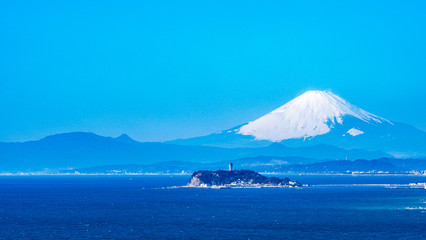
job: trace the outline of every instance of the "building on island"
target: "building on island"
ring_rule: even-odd
[[[232,171],[233,170],[233,166],[232,161],[229,165],[229,171]]]

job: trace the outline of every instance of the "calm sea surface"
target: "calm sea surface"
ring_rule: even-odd
[[[161,189],[161,187],[184,185],[189,180],[189,176],[17,176],[13,177],[0,177],[0,239],[201,239],[426,239],[426,189],[388,189],[381,187],[310,187],[298,188],[228,189]],[[391,176],[387,177],[367,176],[358,177],[346,176],[290,176],[290,178],[309,184],[398,183],[426,182],[426,177]]]

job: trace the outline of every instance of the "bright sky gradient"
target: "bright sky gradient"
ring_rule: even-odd
[[[0,1],[0,141],[22,141],[41,138],[51,134],[75,131],[88,131],[107,136],[118,136],[123,132],[140,141],[155,141],[204,135],[253,120],[278,107],[307,90],[315,89],[329,90],[361,108],[392,121],[404,122],[426,130],[426,1],[264,1],[53,1]]]

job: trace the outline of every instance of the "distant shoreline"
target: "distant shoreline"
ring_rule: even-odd
[[[178,186],[177,188],[185,188],[208,189],[218,189],[241,188],[301,188],[312,187],[316,188],[327,187],[381,187],[391,189],[426,189],[426,183],[410,183],[408,184],[314,184],[308,185],[310,184],[305,184],[301,186],[294,187],[284,186],[265,186],[243,187],[226,187],[218,186],[198,187]],[[175,188],[177,187],[169,187],[171,188]]]
[[[0,173],[0,177],[7,176],[190,176],[193,174],[188,172],[182,173],[45,173],[31,172],[29,173]],[[290,175],[313,176],[352,176],[356,177],[357,176],[409,176],[426,177],[426,174],[401,173],[397,174],[397,173],[393,174],[381,173],[380,174],[368,173],[363,174],[363,173],[350,174],[340,173],[277,173],[263,172],[259,172],[260,174],[267,175]]]

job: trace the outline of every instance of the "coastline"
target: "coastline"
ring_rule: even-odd
[[[0,177],[3,176],[190,176],[193,174],[188,172],[180,173],[169,173],[157,172],[135,173],[56,173],[34,172],[20,172],[18,173],[0,173]],[[275,173],[267,172],[258,172],[263,175],[278,176],[288,175],[297,176],[297,175],[304,176],[409,176],[426,177],[426,174],[404,173],[346,173],[348,174],[342,173],[293,173],[295,172],[287,173],[289,172],[284,173],[274,172]]]
[[[426,189],[426,175],[412,174],[333,174],[329,173],[325,174],[303,173],[296,174],[272,173],[266,174],[267,175],[283,175],[295,177],[298,176],[327,176],[334,177],[332,176],[349,177],[386,177],[419,177],[421,178],[408,183],[343,183],[337,184],[329,183],[321,184],[323,183],[314,184],[316,183],[304,184],[296,187],[292,186],[270,186],[266,185],[240,186],[205,186],[197,187],[182,185],[178,186],[162,187],[158,189],[174,189],[178,188],[199,189],[248,189],[271,188],[294,188],[298,189],[303,188],[341,188],[364,187],[395,189]],[[128,177],[174,177],[172,176],[181,177],[189,177],[193,174],[185,173],[130,173],[125,174],[109,173],[84,174],[84,173],[77,174],[65,173],[53,173],[49,174],[43,173],[0,173],[0,178],[15,177],[19,178],[32,177],[71,177],[75,178],[82,177]]]

